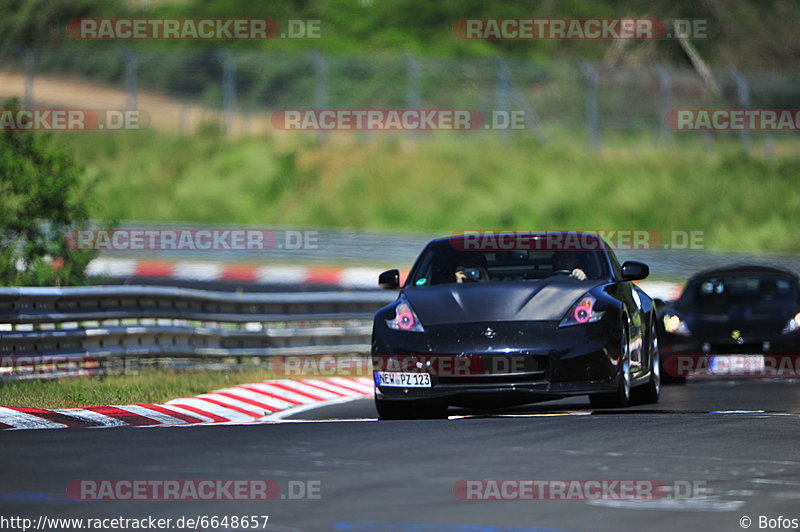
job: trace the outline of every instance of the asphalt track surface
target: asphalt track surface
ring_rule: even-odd
[[[800,519],[800,381],[744,380],[691,382],[685,386],[665,387],[659,405],[593,412],[584,397],[492,413],[455,412],[450,420],[374,421],[375,412],[369,399],[307,411],[281,423],[157,428],[131,428],[7,431],[0,433],[0,517],[38,517],[126,518],[269,515],[268,526],[246,529],[284,531],[500,532],[540,530],[577,531],[647,531],[743,530],[739,520],[749,516],[752,530],[767,530],[759,525],[759,517]],[[66,496],[67,484],[78,479],[273,479],[287,496],[290,481],[319,486],[319,498],[295,500],[287,497],[268,501],[75,501]],[[454,484],[461,479],[656,479],[668,488],[661,498],[645,501],[464,501],[454,496]],[[669,488],[683,489],[692,483],[706,492],[670,493]],[[4,530],[22,530],[5,521]],[[75,529],[63,526],[41,530]]]

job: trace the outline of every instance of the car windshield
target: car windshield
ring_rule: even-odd
[[[795,284],[785,277],[769,275],[740,275],[731,276],[710,277],[696,280],[689,284],[680,300],[680,305],[689,305],[704,308],[722,308],[734,305],[743,305],[768,306],[776,303],[793,302],[797,300],[797,293]]]
[[[481,251],[464,251],[446,242],[430,247],[418,262],[411,279],[411,285],[420,286],[465,282],[494,282],[536,280],[554,275],[558,272],[570,272],[575,269],[582,269],[588,279],[603,279],[607,277],[608,268],[604,253],[600,251],[577,251],[561,250],[557,251],[523,250]]]

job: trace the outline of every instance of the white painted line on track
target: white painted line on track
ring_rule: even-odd
[[[694,498],[675,499],[665,498],[645,501],[623,500],[594,500],[586,502],[590,505],[621,509],[644,510],[667,510],[684,512],[688,511],[711,512],[726,512],[738,510],[745,504],[745,501],[737,500],[726,501],[710,497],[698,497]]]

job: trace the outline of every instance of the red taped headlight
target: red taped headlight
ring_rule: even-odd
[[[593,296],[585,295],[577,301],[575,305],[569,310],[564,318],[559,325],[560,327],[583,324],[595,322],[602,318],[604,312],[595,310],[594,307],[596,300]]]
[[[573,311],[573,319],[579,323],[586,323],[590,320],[592,312],[592,304],[587,298],[582,301]]]
[[[392,329],[411,332],[425,332],[417,316],[406,299],[402,297],[395,308],[395,318],[385,320],[388,327]]]

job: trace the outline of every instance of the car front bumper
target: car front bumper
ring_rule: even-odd
[[[376,398],[388,401],[411,400],[469,406],[497,406],[528,403],[570,396],[613,391],[618,385],[621,344],[615,330],[602,322],[559,329],[557,322],[505,322],[501,323],[461,324],[426,328],[425,333],[412,333],[376,328],[372,349],[373,368],[377,371],[420,372],[430,373],[431,387],[409,387],[381,386],[376,377]]]
[[[730,337],[715,337],[683,336],[663,333],[660,340],[660,354],[663,371],[667,376],[682,377],[710,373],[714,365],[713,358],[738,357],[744,359],[741,355],[749,355],[764,356],[765,370],[796,367],[800,358],[800,334],[794,333],[775,335],[759,335],[743,336],[735,339]],[[742,371],[747,374],[756,372],[748,372],[745,367]],[[770,375],[769,371],[765,371],[765,375]]]

